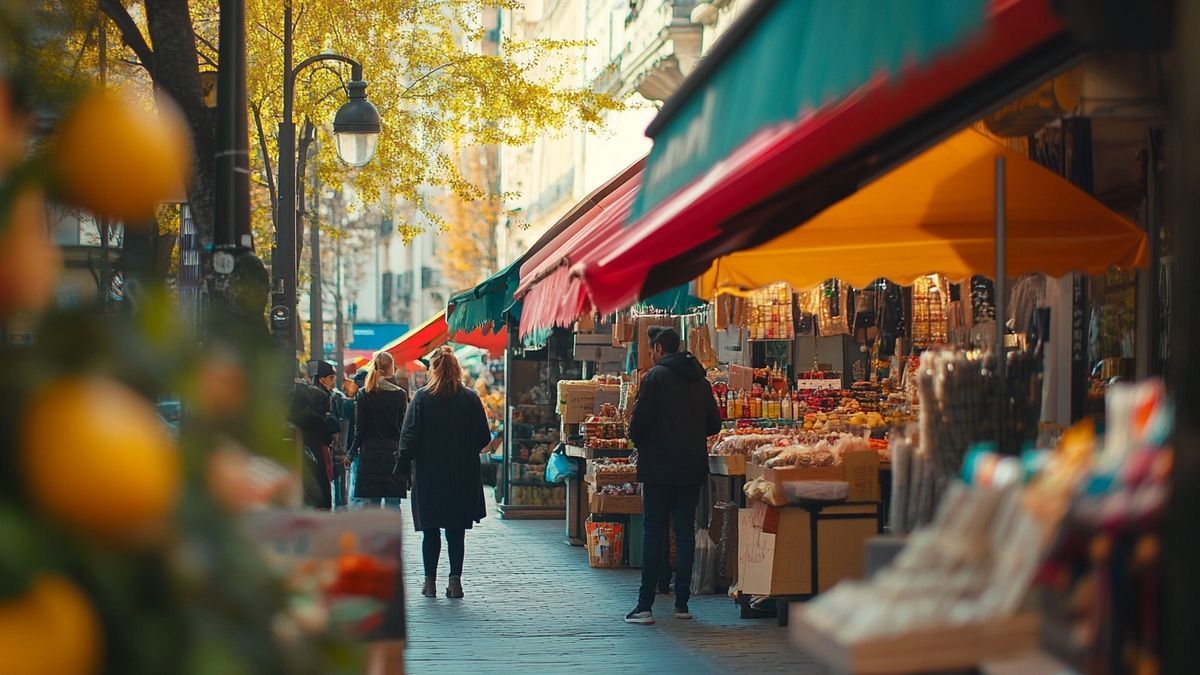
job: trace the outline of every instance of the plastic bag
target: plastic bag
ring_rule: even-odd
[[[691,583],[691,595],[708,595],[716,593],[716,549],[705,528],[696,531],[695,555]]]
[[[564,453],[561,447],[550,455],[546,465],[545,474],[545,481],[552,483],[561,483],[571,478],[576,478],[579,474],[579,465]]]

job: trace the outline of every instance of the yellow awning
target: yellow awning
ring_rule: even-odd
[[[995,272],[995,157],[1007,157],[1007,275],[1041,272],[1055,277],[1075,271],[1101,275],[1112,265],[1123,269],[1146,266],[1147,240],[1143,231],[1058,175],[969,128],[898,167],[805,223],[763,245],[719,258],[699,280],[699,293],[707,300],[720,293],[740,293],[783,281],[799,289],[810,288],[833,277],[861,287],[880,277],[906,285],[918,276],[937,272],[957,280],[975,274],[990,276]]]

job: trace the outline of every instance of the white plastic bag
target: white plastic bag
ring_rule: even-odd
[[[695,555],[693,566],[690,591],[692,595],[706,595],[716,593],[716,549],[705,528],[696,531]]]

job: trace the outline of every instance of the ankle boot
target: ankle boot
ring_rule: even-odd
[[[436,577],[426,577],[424,583],[422,590],[422,594],[424,597],[431,598],[437,597],[436,586]]]
[[[446,596],[449,598],[463,598],[464,596],[460,576],[451,576],[449,579],[449,584],[446,590]]]

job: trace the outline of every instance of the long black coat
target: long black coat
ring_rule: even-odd
[[[425,389],[416,391],[407,411],[401,437],[401,471],[406,468],[404,464],[411,463],[413,483],[411,507],[415,529],[420,530],[439,528],[469,529],[486,516],[479,455],[490,441],[490,431],[482,404],[476,393],[466,388],[460,388],[459,393],[437,397]]]
[[[386,380],[381,380],[377,389],[372,392],[363,392],[357,399],[355,407],[356,414],[354,451],[360,453],[356,477],[355,498],[372,499],[405,497],[407,493],[407,481],[402,477],[393,475],[400,443],[401,429],[408,405],[408,396],[405,390]]]

